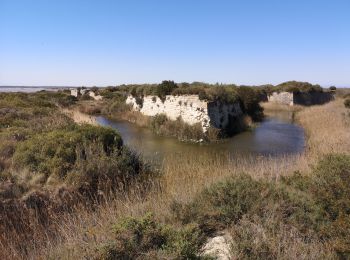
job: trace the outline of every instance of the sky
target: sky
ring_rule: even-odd
[[[350,0],[344,0],[191,0],[60,0],[0,0],[0,85],[53,86],[102,86],[133,83],[155,83],[164,80],[173,80],[177,82],[190,82],[195,81],[257,85],[262,84],[276,84],[290,80],[306,81],[323,85],[350,86]]]

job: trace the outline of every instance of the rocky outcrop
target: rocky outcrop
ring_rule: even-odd
[[[88,93],[90,97],[91,97],[95,100],[101,100],[104,98],[100,95],[99,95],[92,91],[89,91]]]
[[[294,104],[293,101],[293,93],[289,92],[273,92],[272,94],[268,96],[268,102],[272,102],[281,104],[288,105],[292,106]]]
[[[333,93],[331,92],[273,92],[272,94],[268,96],[268,101],[271,102],[292,106],[293,105],[302,105],[306,106],[313,105],[318,105],[326,103],[334,99]]]
[[[197,123],[201,123],[204,133],[208,130],[210,126],[220,129],[224,129],[229,126],[235,120],[243,116],[243,113],[239,103],[223,103],[219,101],[214,101],[212,102],[199,99],[198,95],[183,95],[179,96],[167,95],[163,101],[157,96],[146,96],[142,98],[138,98],[130,95],[126,98],[126,103],[132,105],[133,109],[139,111],[143,114],[149,116],[154,116],[158,114],[165,114],[169,119],[174,120],[180,117],[186,123],[193,125]]]
[[[86,94],[88,95],[95,100],[102,100],[103,98],[102,96],[97,94],[93,91],[88,89],[80,89],[76,88],[78,89],[73,89],[69,90],[71,91],[71,96],[79,97]]]

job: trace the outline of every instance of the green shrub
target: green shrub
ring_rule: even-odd
[[[184,122],[181,118],[177,118],[175,121],[168,119],[166,115],[162,114],[157,114],[156,116],[152,117],[150,121],[149,126],[152,131],[158,135],[162,136],[166,136],[175,137],[183,141],[192,141],[196,140],[197,141],[201,139],[208,140],[208,136],[203,133],[202,125],[198,123],[193,125],[190,125]]]
[[[350,108],[350,98],[348,98],[344,100],[344,105],[346,108]]]
[[[336,256],[332,250],[323,241],[319,240],[317,236],[313,234],[302,234],[292,226],[284,224],[272,215],[265,218],[253,217],[245,217],[231,228],[231,234],[234,240],[231,244],[231,255],[235,256],[239,255],[241,259],[336,259]]]
[[[204,232],[209,234],[218,230],[226,228],[232,224],[238,222],[244,216],[252,216],[256,215],[262,217],[266,215],[273,214],[278,218],[281,223],[284,223],[295,226],[300,232],[307,232],[308,229],[316,229],[323,224],[323,212],[321,207],[315,204],[314,200],[308,193],[293,189],[280,184],[277,185],[259,180],[253,180],[250,176],[242,174],[231,178],[227,180],[211,186],[198,195],[192,203],[182,206],[177,205],[178,211],[173,207],[175,211],[175,215],[184,223],[197,222]]]
[[[325,217],[328,222],[328,224],[318,231],[323,238],[328,240],[341,258],[346,259],[350,258],[350,174],[350,156],[342,154],[333,154],[325,157],[314,170],[313,179],[313,185],[311,190],[313,194],[317,204],[321,206],[326,213]]]
[[[263,109],[260,105],[259,103],[261,98],[259,92],[254,89],[250,87],[239,87],[237,90],[240,98],[242,107],[244,112],[250,116],[255,121],[260,121],[263,117]]]
[[[306,82],[291,81],[287,81],[287,82],[282,83],[273,88],[274,91],[278,91],[279,92],[283,91],[292,92],[308,92],[306,93],[313,92],[323,92],[323,89],[319,86],[321,85],[314,85],[310,83]]]
[[[43,128],[47,129],[56,127],[60,124],[66,125],[69,120],[59,113],[57,106],[68,106],[74,104],[75,98],[63,92],[51,92],[44,91],[36,93],[0,93],[0,128],[17,127],[21,127],[29,129],[36,129]]]
[[[106,109],[102,112],[105,113],[109,115],[113,115],[115,113],[121,113],[129,111],[131,111],[131,107],[132,108],[130,104],[126,104],[125,101],[121,101],[117,99]]]
[[[178,230],[170,226],[162,224],[156,222],[152,215],[148,214],[139,219],[133,218],[126,218],[114,226],[114,230],[115,238],[108,243],[101,246],[96,252],[95,259],[157,259],[161,258],[172,259],[197,259],[200,248],[204,241],[200,234],[199,230],[194,226],[187,226]]]
[[[174,89],[176,89],[178,86],[173,82],[175,81],[163,81],[161,84],[157,85],[156,89],[155,90],[155,95],[157,95],[164,103],[165,97],[166,95],[170,95]]]
[[[312,190],[318,203],[325,209],[331,219],[334,220],[339,216],[343,214],[350,216],[350,155],[338,155],[334,154],[326,156],[323,160],[321,160],[315,170],[313,180],[314,184]]]
[[[78,145],[96,142],[102,145],[103,149],[107,154],[121,147],[122,143],[122,140],[118,134],[112,129],[87,125],[81,126],[72,125],[74,126],[65,129],[55,130],[47,133],[34,135],[33,137],[19,144],[16,149],[14,156],[14,160],[17,166],[22,167],[28,167],[33,173],[43,173],[47,176],[53,173],[63,178],[69,170],[71,170],[74,165],[77,158],[77,149]]]
[[[268,182],[261,180],[255,180],[244,174],[228,178],[227,180],[212,185],[196,196],[192,202],[185,204],[174,202],[171,208],[175,219],[180,220],[183,224],[196,223],[204,234],[209,235],[221,230],[234,226],[235,251],[247,258],[275,258],[276,254],[288,252],[284,249],[280,252],[275,243],[282,239],[283,232],[293,233],[297,236],[285,243],[293,243],[294,238],[308,255],[312,253],[308,243],[317,243],[314,245],[322,248],[323,242],[331,246],[330,251],[321,252],[332,255],[333,249],[341,259],[350,258],[350,155],[333,155],[327,156],[319,162],[310,176],[305,176],[298,172],[291,176],[282,178],[280,182]],[[253,238],[261,235],[261,238],[252,244]],[[269,240],[264,239],[265,236],[272,236]],[[265,233],[260,235],[259,230]]]
[[[263,199],[262,193],[264,190],[268,190],[268,185],[265,183],[253,180],[250,176],[242,174],[241,175],[230,178],[226,181],[215,184],[205,190],[195,198],[193,202],[187,205],[177,205],[173,207],[175,215],[184,223],[197,222],[204,232],[211,233],[224,228],[230,224],[236,222],[245,214],[252,210],[253,207],[257,207],[259,203]]]

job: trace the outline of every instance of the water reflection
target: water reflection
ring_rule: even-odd
[[[304,132],[302,128],[293,123],[293,113],[286,111],[279,111],[268,115],[266,119],[253,130],[239,134],[231,138],[222,141],[218,143],[204,144],[196,144],[180,142],[173,138],[161,137],[157,136],[147,129],[139,127],[131,123],[124,121],[114,121],[101,117],[97,118],[98,123],[105,126],[109,126],[118,130],[126,144],[135,150],[143,154],[147,159],[160,160],[166,155],[177,153],[188,152],[200,155],[202,153],[226,152],[232,154],[267,155],[274,156],[299,153],[303,151],[304,147]]]

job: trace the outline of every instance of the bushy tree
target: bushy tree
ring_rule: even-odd
[[[161,84],[157,85],[156,89],[155,90],[155,94],[160,98],[163,100],[164,100],[166,95],[170,95],[174,89],[178,88],[177,84],[173,81],[163,81]]]

